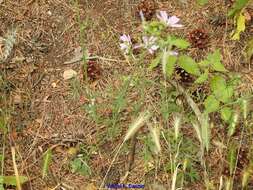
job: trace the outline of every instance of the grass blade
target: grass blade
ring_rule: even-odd
[[[48,170],[50,164],[52,159],[52,150],[50,149],[48,149],[45,153],[43,157],[43,161],[42,172],[42,178],[44,179],[46,177]]]

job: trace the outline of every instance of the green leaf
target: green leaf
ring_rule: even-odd
[[[243,8],[246,7],[247,3],[251,0],[236,0],[236,1],[233,6],[233,9],[229,11],[228,16],[231,17],[235,16],[236,14],[240,13]]]
[[[45,178],[47,174],[49,166],[51,162],[52,158],[52,151],[53,150],[49,149],[44,153],[43,159],[42,174],[42,178]]]
[[[230,119],[232,115],[232,111],[229,107],[225,107],[220,110],[221,118],[226,122],[228,122]]]
[[[191,44],[187,41],[183,39],[181,39],[175,38],[177,39],[173,39],[171,42],[171,45],[173,45],[177,47],[177,48],[184,49],[188,48],[190,45]]]
[[[197,63],[190,57],[185,55],[183,55],[179,57],[178,62],[179,66],[185,70],[187,72],[193,75],[199,76],[201,74]]]
[[[198,4],[200,4],[202,6],[206,4],[207,2],[208,4],[208,0],[197,0]]]
[[[162,56],[161,52],[156,58],[152,60],[150,65],[149,65],[148,69],[151,70],[158,66],[160,64]]]
[[[211,80],[211,89],[215,96],[218,100],[224,102],[222,103],[226,103],[230,100],[234,93],[233,87],[231,86],[227,86],[226,81],[223,77],[216,75],[218,76],[214,76]]]
[[[17,176],[0,176],[0,180],[1,179],[0,181],[4,181],[3,182],[3,184],[8,185],[17,186],[16,177]],[[28,181],[28,178],[25,176],[19,176],[20,184],[22,184]]]
[[[207,58],[207,59],[211,66],[215,71],[221,72],[225,72],[227,71],[224,66],[221,62],[221,55],[219,50],[214,50],[216,51],[212,54],[209,54]]]
[[[179,106],[175,103],[174,102],[170,102],[162,101],[160,105],[160,111],[164,119],[167,120],[169,117],[171,113],[173,113],[180,112],[181,110]]]
[[[224,103],[228,103],[233,95],[234,93],[234,91],[232,86],[228,86],[225,88],[221,90],[223,91],[217,92],[216,91],[216,96],[218,100],[222,101]]]
[[[87,176],[91,174],[91,170],[87,163],[85,162],[87,161],[85,161],[80,158],[76,158],[72,161],[71,161],[70,165],[71,167],[71,171],[74,173],[78,173],[84,176]]]
[[[203,60],[198,63],[198,64],[200,68],[205,68],[209,66],[210,65],[210,61],[206,60]]]
[[[143,28],[145,32],[154,36],[159,36],[164,28],[165,28],[165,25],[162,23],[158,21],[153,21],[151,22],[145,22],[144,27],[145,28]]]
[[[210,85],[211,85],[211,89],[214,93],[217,92],[218,92],[226,88],[226,80],[222,77],[218,75],[214,76],[211,80]]]
[[[219,107],[219,103],[220,105],[219,101],[214,97],[216,96],[210,95],[209,95],[204,102],[205,108],[207,113],[210,113],[216,111]]]
[[[169,77],[171,77],[173,73],[175,64],[177,60],[177,57],[175,56],[168,56],[167,60],[166,69],[166,75]]]
[[[200,84],[204,82],[208,79],[208,76],[209,72],[207,68],[204,73],[199,76],[195,81],[194,83]]]
[[[237,26],[236,29],[233,33],[232,36],[232,40],[240,40],[240,33],[244,31],[245,31],[245,17],[241,12],[237,18],[236,23]]]

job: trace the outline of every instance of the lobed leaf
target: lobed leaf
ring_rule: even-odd
[[[211,79],[210,83],[212,92],[220,91],[221,90],[225,88],[226,86],[226,80],[222,77],[218,75],[216,75]]]
[[[227,86],[227,87],[223,89],[219,92],[220,93],[216,92],[216,96],[218,99],[219,100],[224,103],[228,103],[231,99],[234,93],[234,90],[232,86]]]
[[[197,63],[190,57],[185,55],[183,55],[179,57],[178,62],[179,66],[182,68],[187,72],[193,75],[199,76],[201,74],[200,71],[200,70]]]
[[[173,39],[171,42],[171,45],[173,45],[177,47],[177,48],[184,49],[188,48],[190,45],[191,44],[187,41],[183,39],[175,38],[177,39]]]
[[[149,65],[148,69],[151,70],[158,66],[160,63],[162,58],[162,54],[159,54],[156,58],[152,60],[150,65]]]
[[[232,111],[229,107],[225,107],[220,110],[221,118],[226,122],[228,122],[230,119],[232,115]]]
[[[204,102],[205,107],[205,111],[208,113],[214,112],[214,111],[218,110],[220,103],[215,97],[216,96],[210,95],[209,95]]]
[[[221,62],[221,55],[219,50],[215,50],[215,52],[211,54],[210,53],[207,57],[207,59],[211,66],[214,71],[222,72],[226,72],[227,71],[224,66]]]
[[[205,82],[208,78],[208,77],[209,72],[207,68],[204,73],[199,76],[195,81],[194,83],[200,84]]]

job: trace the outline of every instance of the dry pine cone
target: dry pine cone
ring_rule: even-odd
[[[89,79],[93,81],[99,78],[99,77],[101,73],[101,69],[96,62],[97,61],[94,61],[90,60],[89,62],[88,60],[87,67],[87,75]]]
[[[191,43],[193,47],[202,49],[207,47],[208,41],[209,41],[207,32],[201,29],[198,29],[191,31],[188,36],[188,38]]]
[[[151,20],[153,16],[156,12],[157,6],[156,2],[153,0],[141,0],[139,4],[138,3],[137,11],[137,15],[140,15],[141,10],[146,20]]]
[[[194,81],[193,77],[187,72],[183,69],[179,67],[177,67],[175,68],[176,80],[177,80],[182,83],[190,83]]]

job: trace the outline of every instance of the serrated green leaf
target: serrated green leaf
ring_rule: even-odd
[[[82,158],[75,158],[74,160],[70,162],[71,172],[76,173],[78,173],[84,176],[88,176],[91,175],[91,170],[86,161],[81,159]]]
[[[152,35],[153,36],[160,36],[161,32],[165,27],[165,25],[161,22],[157,21],[153,21],[151,22],[145,22],[144,26],[143,28],[145,32]]]
[[[246,22],[245,17],[241,12],[237,18],[236,23],[237,26],[235,31],[232,35],[232,40],[240,40],[240,33],[244,31],[245,31],[245,20]]]
[[[45,178],[47,174],[49,166],[51,162],[52,158],[52,151],[53,150],[49,149],[44,153],[43,159],[42,172],[42,178]]]
[[[232,111],[229,107],[225,107],[220,110],[221,118],[226,122],[228,122],[230,119],[232,115]]]
[[[173,73],[175,66],[176,60],[177,62],[177,57],[175,56],[168,56],[167,60],[166,69],[166,75],[169,77],[171,77]]]
[[[204,73],[199,76],[194,83],[200,84],[204,82],[208,79],[208,76],[209,72],[207,68]]]
[[[199,67],[204,68],[208,67],[210,65],[210,61],[206,60],[203,60],[198,63]]]
[[[150,65],[149,65],[148,69],[151,70],[158,66],[160,64],[162,56],[162,54],[159,54],[156,58],[152,60]]]
[[[204,102],[205,107],[205,111],[208,113],[209,113],[216,111],[219,107],[219,103],[220,105],[219,101],[214,97],[216,96],[210,95],[209,95]]]
[[[227,87],[223,89],[219,92],[217,92],[215,93],[218,100],[222,101],[224,103],[228,103],[233,95],[234,93],[233,87],[229,86],[227,86]]]
[[[187,41],[183,39],[181,39],[175,38],[177,39],[173,39],[171,42],[171,45],[173,45],[177,47],[177,48],[184,49],[188,48],[190,45],[191,44]]]
[[[215,96],[218,100],[223,102],[224,103],[230,102],[229,101],[233,95],[234,91],[232,86],[227,86],[226,81],[223,77],[217,75],[212,78],[210,83],[212,92],[213,92]]]
[[[207,59],[209,62],[213,70],[214,69],[216,71],[221,72],[225,72],[227,71],[224,66],[221,62],[221,55],[219,50],[215,50],[215,52],[211,54],[208,55]]]
[[[3,184],[8,185],[17,186],[16,177],[17,176],[0,176],[1,180],[2,182],[3,180]],[[28,181],[28,178],[25,176],[19,176],[20,185],[21,184],[23,184]]]
[[[199,76],[201,74],[200,71],[200,70],[197,63],[190,57],[185,55],[183,55],[179,57],[178,61],[178,65],[182,68],[187,72],[193,75]]]
[[[210,83],[212,92],[220,91],[226,88],[226,80],[222,77],[218,75],[217,75],[212,78]]]

